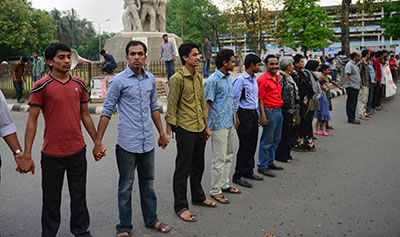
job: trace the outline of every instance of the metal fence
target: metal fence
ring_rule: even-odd
[[[14,64],[2,64],[0,67],[0,88],[6,97],[15,97],[15,91],[12,78],[12,72]],[[100,64],[80,63],[71,71],[71,75],[83,78],[86,82],[87,85],[90,85],[90,80],[94,77],[102,75]],[[145,70],[151,72],[157,78],[167,78],[166,68],[164,62],[154,61],[150,61],[144,66]],[[25,73],[26,83],[23,83],[23,95],[25,99],[29,98],[29,94],[31,89],[33,85],[32,70],[33,65],[29,62],[25,67]],[[127,64],[126,62],[117,63],[117,67],[114,71],[114,73],[118,73],[122,71],[126,68]],[[175,71],[181,70],[182,66],[181,62],[175,62]],[[202,74],[203,67],[203,63],[200,63],[199,67],[197,68],[198,72]],[[47,75],[50,71],[47,65],[45,65],[45,74]],[[215,65],[211,65],[210,72],[211,74],[215,69]]]

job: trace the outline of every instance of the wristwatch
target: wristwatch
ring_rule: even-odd
[[[21,149],[17,149],[14,153],[13,151],[13,155],[15,156],[22,152],[22,150]]]

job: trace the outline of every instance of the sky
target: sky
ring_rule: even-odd
[[[66,10],[71,10],[71,8],[74,8],[80,18],[81,19],[86,18],[88,21],[92,21],[95,28],[98,33],[99,29],[99,23],[100,21],[101,31],[112,32],[120,32],[123,28],[122,24],[123,4],[123,0],[70,0],[66,1],[56,0],[31,0],[32,6],[33,8],[47,10],[45,11],[50,11],[55,8],[61,11]],[[321,0],[321,5],[324,6],[333,5],[337,5],[341,3],[341,0]],[[213,0],[211,1],[221,9],[225,9],[224,8],[223,0]],[[105,22],[103,21],[110,19],[110,21]]]

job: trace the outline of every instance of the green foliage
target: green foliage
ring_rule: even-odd
[[[395,2],[385,3],[381,3],[384,8],[384,16],[381,21],[380,25],[384,28],[384,35],[388,37],[391,37],[395,39],[400,39],[400,1],[393,1]]]
[[[202,44],[204,41],[204,37],[208,36],[212,41],[216,41],[219,45],[219,36],[226,28],[226,19],[218,8],[208,0],[170,0],[167,5],[166,16],[167,20],[167,24],[166,28],[168,32],[174,33],[181,37],[185,41],[189,40],[197,44]]]
[[[30,4],[25,1],[19,0],[0,0],[0,57],[4,58],[7,56],[26,55],[32,53],[33,50],[43,51],[47,45],[55,41],[53,34],[55,28],[52,22],[51,16],[46,11],[35,10],[31,9]]]
[[[79,45],[76,49],[81,57],[94,61],[99,59],[99,38],[98,34],[85,44],[81,45]],[[103,33],[101,36],[101,46],[100,48],[103,48],[105,43],[106,39],[113,37],[116,33]]]
[[[323,8],[317,5],[318,0],[304,0],[300,1],[296,0],[284,0],[284,6],[283,17],[278,27],[283,31],[282,36],[282,40],[285,45],[293,49],[301,48],[304,53],[308,50],[324,49],[330,45],[332,41],[336,40],[332,31],[328,27],[332,25],[331,20]]]

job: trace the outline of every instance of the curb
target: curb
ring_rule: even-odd
[[[345,90],[337,89],[333,90],[331,92],[331,98],[332,98],[344,95],[345,94],[346,94]]]

